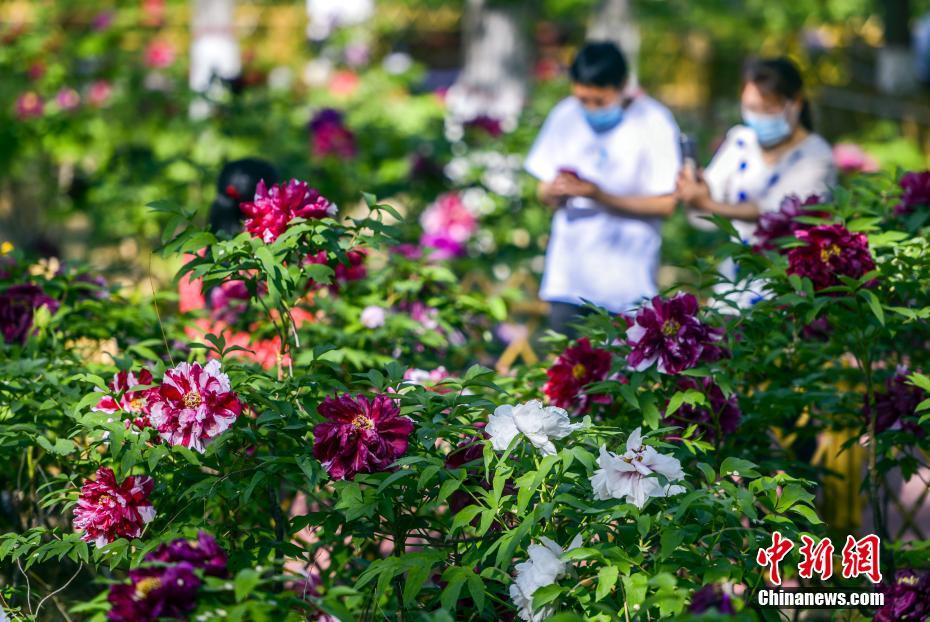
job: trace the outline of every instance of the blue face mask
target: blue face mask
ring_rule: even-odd
[[[592,129],[597,133],[604,133],[616,127],[623,121],[624,113],[624,108],[619,104],[607,107],[591,110],[584,108],[584,115],[587,122]]]
[[[750,112],[744,109],[742,115],[745,124],[754,131],[761,146],[765,148],[774,146],[779,144],[788,138],[792,133],[792,127],[787,118],[786,113],[770,115],[759,114]]]

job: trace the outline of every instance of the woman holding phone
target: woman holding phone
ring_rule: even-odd
[[[677,197],[689,206],[706,214],[715,214],[731,219],[743,242],[752,241],[758,218],[765,212],[777,211],[785,198],[792,195],[805,199],[811,195],[825,196],[837,179],[831,148],[825,139],[814,133],[809,103],[805,99],[801,74],[795,64],[786,58],[752,60],[745,68],[741,96],[743,124],[733,127],[703,174],[690,167],[682,169],[677,182]]]
[[[545,121],[524,165],[527,171],[539,180],[538,193],[541,199],[555,209],[540,294],[550,305],[550,327],[557,332],[570,333],[568,324],[579,315],[586,301],[616,313],[628,312],[643,299],[657,294],[656,276],[659,260],[661,219],[675,211],[674,188],[680,162],[677,126],[669,110],[648,96],[624,93],[629,70],[620,49],[608,42],[587,43],[577,54],[570,69],[572,95],[556,105]]]

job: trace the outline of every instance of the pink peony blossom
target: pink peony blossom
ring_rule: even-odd
[[[286,230],[291,220],[298,217],[308,219],[332,217],[337,214],[337,207],[305,182],[293,179],[285,184],[275,184],[270,189],[266,188],[264,180],[259,181],[253,202],[242,202],[239,207],[247,217],[245,227],[254,237],[258,237],[267,243],[273,242]]]
[[[90,85],[87,92],[87,97],[90,104],[98,108],[106,106],[109,102],[112,95],[112,86],[105,80],[97,80]]]
[[[833,160],[836,167],[843,173],[873,173],[879,171],[879,165],[876,159],[864,151],[860,146],[853,143],[837,143],[833,149]]]
[[[121,537],[134,538],[141,536],[144,526],[153,520],[156,513],[149,500],[154,484],[153,480],[146,476],[129,476],[121,484],[117,484],[114,473],[110,468],[102,467],[97,471],[96,480],[86,481],[82,487],[78,503],[74,511],[74,528],[85,531],[81,537],[83,541],[94,542],[99,548]]]
[[[180,445],[203,453],[206,446],[231,427],[242,411],[242,405],[236,393],[231,390],[228,376],[220,371],[220,361],[212,360],[202,367],[199,363],[190,364],[185,362],[166,372],[161,385],[150,394],[150,420],[163,439],[172,445]]]
[[[424,233],[421,238],[421,246],[435,249],[432,255],[433,259],[446,259],[465,255],[465,245],[478,229],[478,218],[464,203],[459,193],[455,192],[441,194],[423,213],[419,219]]]
[[[58,91],[55,99],[57,106],[64,111],[70,111],[76,109],[80,104],[80,95],[73,88],[63,88]]]
[[[41,117],[44,111],[44,103],[41,97],[33,91],[27,91],[18,97],[15,108],[16,116],[21,120],[26,120]]]
[[[153,69],[164,69],[172,65],[175,59],[175,50],[172,44],[164,40],[157,39],[150,42],[145,49],[143,59],[146,66]]]

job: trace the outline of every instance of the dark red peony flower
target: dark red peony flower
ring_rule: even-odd
[[[503,128],[500,120],[486,115],[479,115],[466,122],[464,125],[465,129],[471,129],[480,131],[492,137],[500,137],[503,133]]]
[[[196,568],[201,569],[206,576],[224,577],[228,576],[228,558],[226,552],[221,548],[213,537],[205,532],[200,531],[196,541],[185,539],[177,539],[168,544],[163,544],[145,557],[146,561],[170,564],[185,562]]]
[[[627,329],[627,340],[632,349],[628,357],[628,363],[637,371],[643,371],[656,363],[659,373],[675,374],[694,367],[701,361],[718,360],[725,353],[716,343],[722,338],[722,331],[709,326],[697,319],[698,301],[693,295],[681,292],[669,299],[656,296],[639,310],[632,325]]]
[[[189,563],[181,563],[166,567],[142,568],[129,571],[130,584],[112,585],[107,599],[112,606],[107,618],[112,622],[151,622],[158,619],[169,618],[187,620],[187,614],[195,608],[197,595],[201,582]]]
[[[96,480],[86,481],[82,487],[78,503],[74,511],[74,527],[79,530],[83,530],[82,540],[95,543],[99,548],[121,537],[134,538],[141,536],[144,526],[153,520],[156,513],[148,498],[154,486],[152,478],[145,476],[129,476],[121,484],[117,484],[114,473],[110,468],[102,467],[96,472]]]
[[[896,215],[906,215],[912,213],[917,207],[930,207],[930,171],[923,171],[921,172],[908,172],[901,179],[899,183],[902,190],[902,194],[899,203],[895,206],[894,211]]]
[[[838,276],[845,276],[856,279],[874,269],[875,265],[868,247],[868,238],[863,234],[850,232],[841,224],[814,226],[809,229],[795,231],[795,237],[806,244],[789,249],[788,254],[789,265],[788,273],[810,278],[817,290],[840,284]]]
[[[236,393],[231,390],[228,376],[221,372],[219,360],[211,360],[203,367],[198,363],[181,363],[176,368],[166,371],[161,385],[149,393],[149,417],[152,424],[159,432],[163,439],[172,445],[180,445],[203,453],[206,446],[231,427],[242,411],[242,405]]]
[[[584,391],[585,386],[606,379],[611,367],[611,355],[609,351],[591,346],[589,339],[585,337],[579,340],[576,345],[570,347],[560,354],[554,365],[547,370],[548,380],[543,389],[551,404],[564,409],[571,409],[580,414],[587,410],[592,399],[598,399]]]
[[[413,421],[402,416],[394,399],[387,395],[378,395],[371,399],[361,396],[344,395],[328,398],[318,406],[318,413],[328,420],[315,426],[313,453],[333,479],[353,479],[357,473],[367,473],[385,470],[407,451],[408,439],[414,428]]]
[[[688,610],[690,613],[699,614],[715,609],[719,614],[735,615],[735,610],[730,595],[725,593],[721,586],[716,584],[710,584],[702,587],[693,593]]]
[[[738,428],[741,418],[741,413],[737,397],[733,395],[727,397],[719,386],[709,377],[698,379],[687,377],[678,379],[678,391],[697,390],[704,394],[709,404],[704,406],[693,406],[686,403],[681,405],[671,416],[666,416],[663,420],[663,425],[675,425],[686,429],[690,425],[697,424],[699,433],[703,439],[712,442],[718,439],[718,430],[721,438],[733,433]]]
[[[880,392],[875,395],[876,425],[876,432],[880,433],[890,429],[901,429],[921,437],[926,434],[917,421],[917,406],[928,397],[924,390],[910,384],[907,376],[909,372],[906,368],[899,368],[894,375],[887,380],[884,392]],[[863,408],[863,416],[866,422],[870,420],[871,410],[867,401]]]
[[[148,397],[149,389],[131,390],[135,387],[153,384],[153,378],[150,370],[144,369],[137,376],[133,372],[125,370],[117,373],[109,384],[110,394],[103,397],[92,410],[112,414],[119,412],[127,413],[130,417],[126,421],[126,426],[134,425],[140,429],[151,426],[148,416]]]
[[[345,125],[342,113],[332,108],[324,108],[315,114],[308,126],[312,143],[313,156],[320,157],[334,156],[346,159],[354,158],[357,152],[355,135]]]
[[[245,227],[254,237],[258,237],[267,243],[274,242],[286,229],[293,218],[316,219],[337,215],[337,207],[305,182],[293,179],[285,184],[275,184],[268,190],[263,179],[257,184],[254,201],[240,203],[240,209],[246,215]]]
[[[59,307],[59,302],[48,296],[40,287],[30,284],[13,285],[0,294],[0,330],[6,343],[24,344],[33,331],[33,321],[35,310],[43,306],[47,308],[50,313],[55,313]]]
[[[885,604],[874,615],[873,622],[924,621],[930,617],[930,572],[910,570],[899,570],[895,575],[894,584],[882,587],[885,597]]]
[[[798,216],[806,216],[822,218],[828,218],[829,214],[822,211],[805,209],[822,203],[821,197],[814,195],[810,196],[802,202],[798,196],[790,195],[783,200],[777,212],[767,212],[760,216],[755,235],[758,241],[754,247],[758,250],[773,250],[777,248],[775,241],[784,238],[793,238],[795,231],[809,228],[813,226],[797,221]]]

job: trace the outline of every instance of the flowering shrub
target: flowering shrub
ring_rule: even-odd
[[[0,281],[4,338],[0,358],[0,468],[24,478],[9,502],[16,521],[0,539],[4,602],[12,611],[42,615],[40,599],[62,586],[73,615],[101,620],[210,619],[354,620],[359,619],[569,620],[660,619],[705,614],[758,616],[747,596],[768,579],[755,560],[775,529],[791,540],[827,534],[817,494],[834,476],[807,463],[806,446],[824,431],[850,431],[869,455],[865,488],[883,544],[887,620],[923,614],[925,546],[897,541],[885,522],[883,473],[917,476],[926,443],[929,357],[925,348],[930,286],[926,230],[900,228],[894,183],[876,181],[839,191],[812,214],[783,209],[787,221],[768,228],[770,244],[729,249],[743,271],[764,283],[765,295],[754,307],[725,315],[703,300],[710,290],[663,292],[626,318],[592,313],[574,343],[552,337],[552,355],[502,374],[485,367],[494,322],[506,318],[499,301],[464,291],[455,271],[432,254],[392,252],[414,221],[461,245],[481,246],[480,211],[453,202],[407,219],[368,195],[364,206],[343,219],[309,182],[292,181],[260,190],[244,207],[246,232],[224,240],[191,224],[193,214],[165,200],[152,207],[170,222],[162,252],[187,258],[180,274],[201,283],[210,307],[174,315],[166,296],[134,305],[72,270],[30,270],[15,252]],[[20,578],[31,572],[47,577],[39,587]],[[808,328],[819,321],[829,327],[812,340]],[[788,563],[785,580],[801,580]]]

